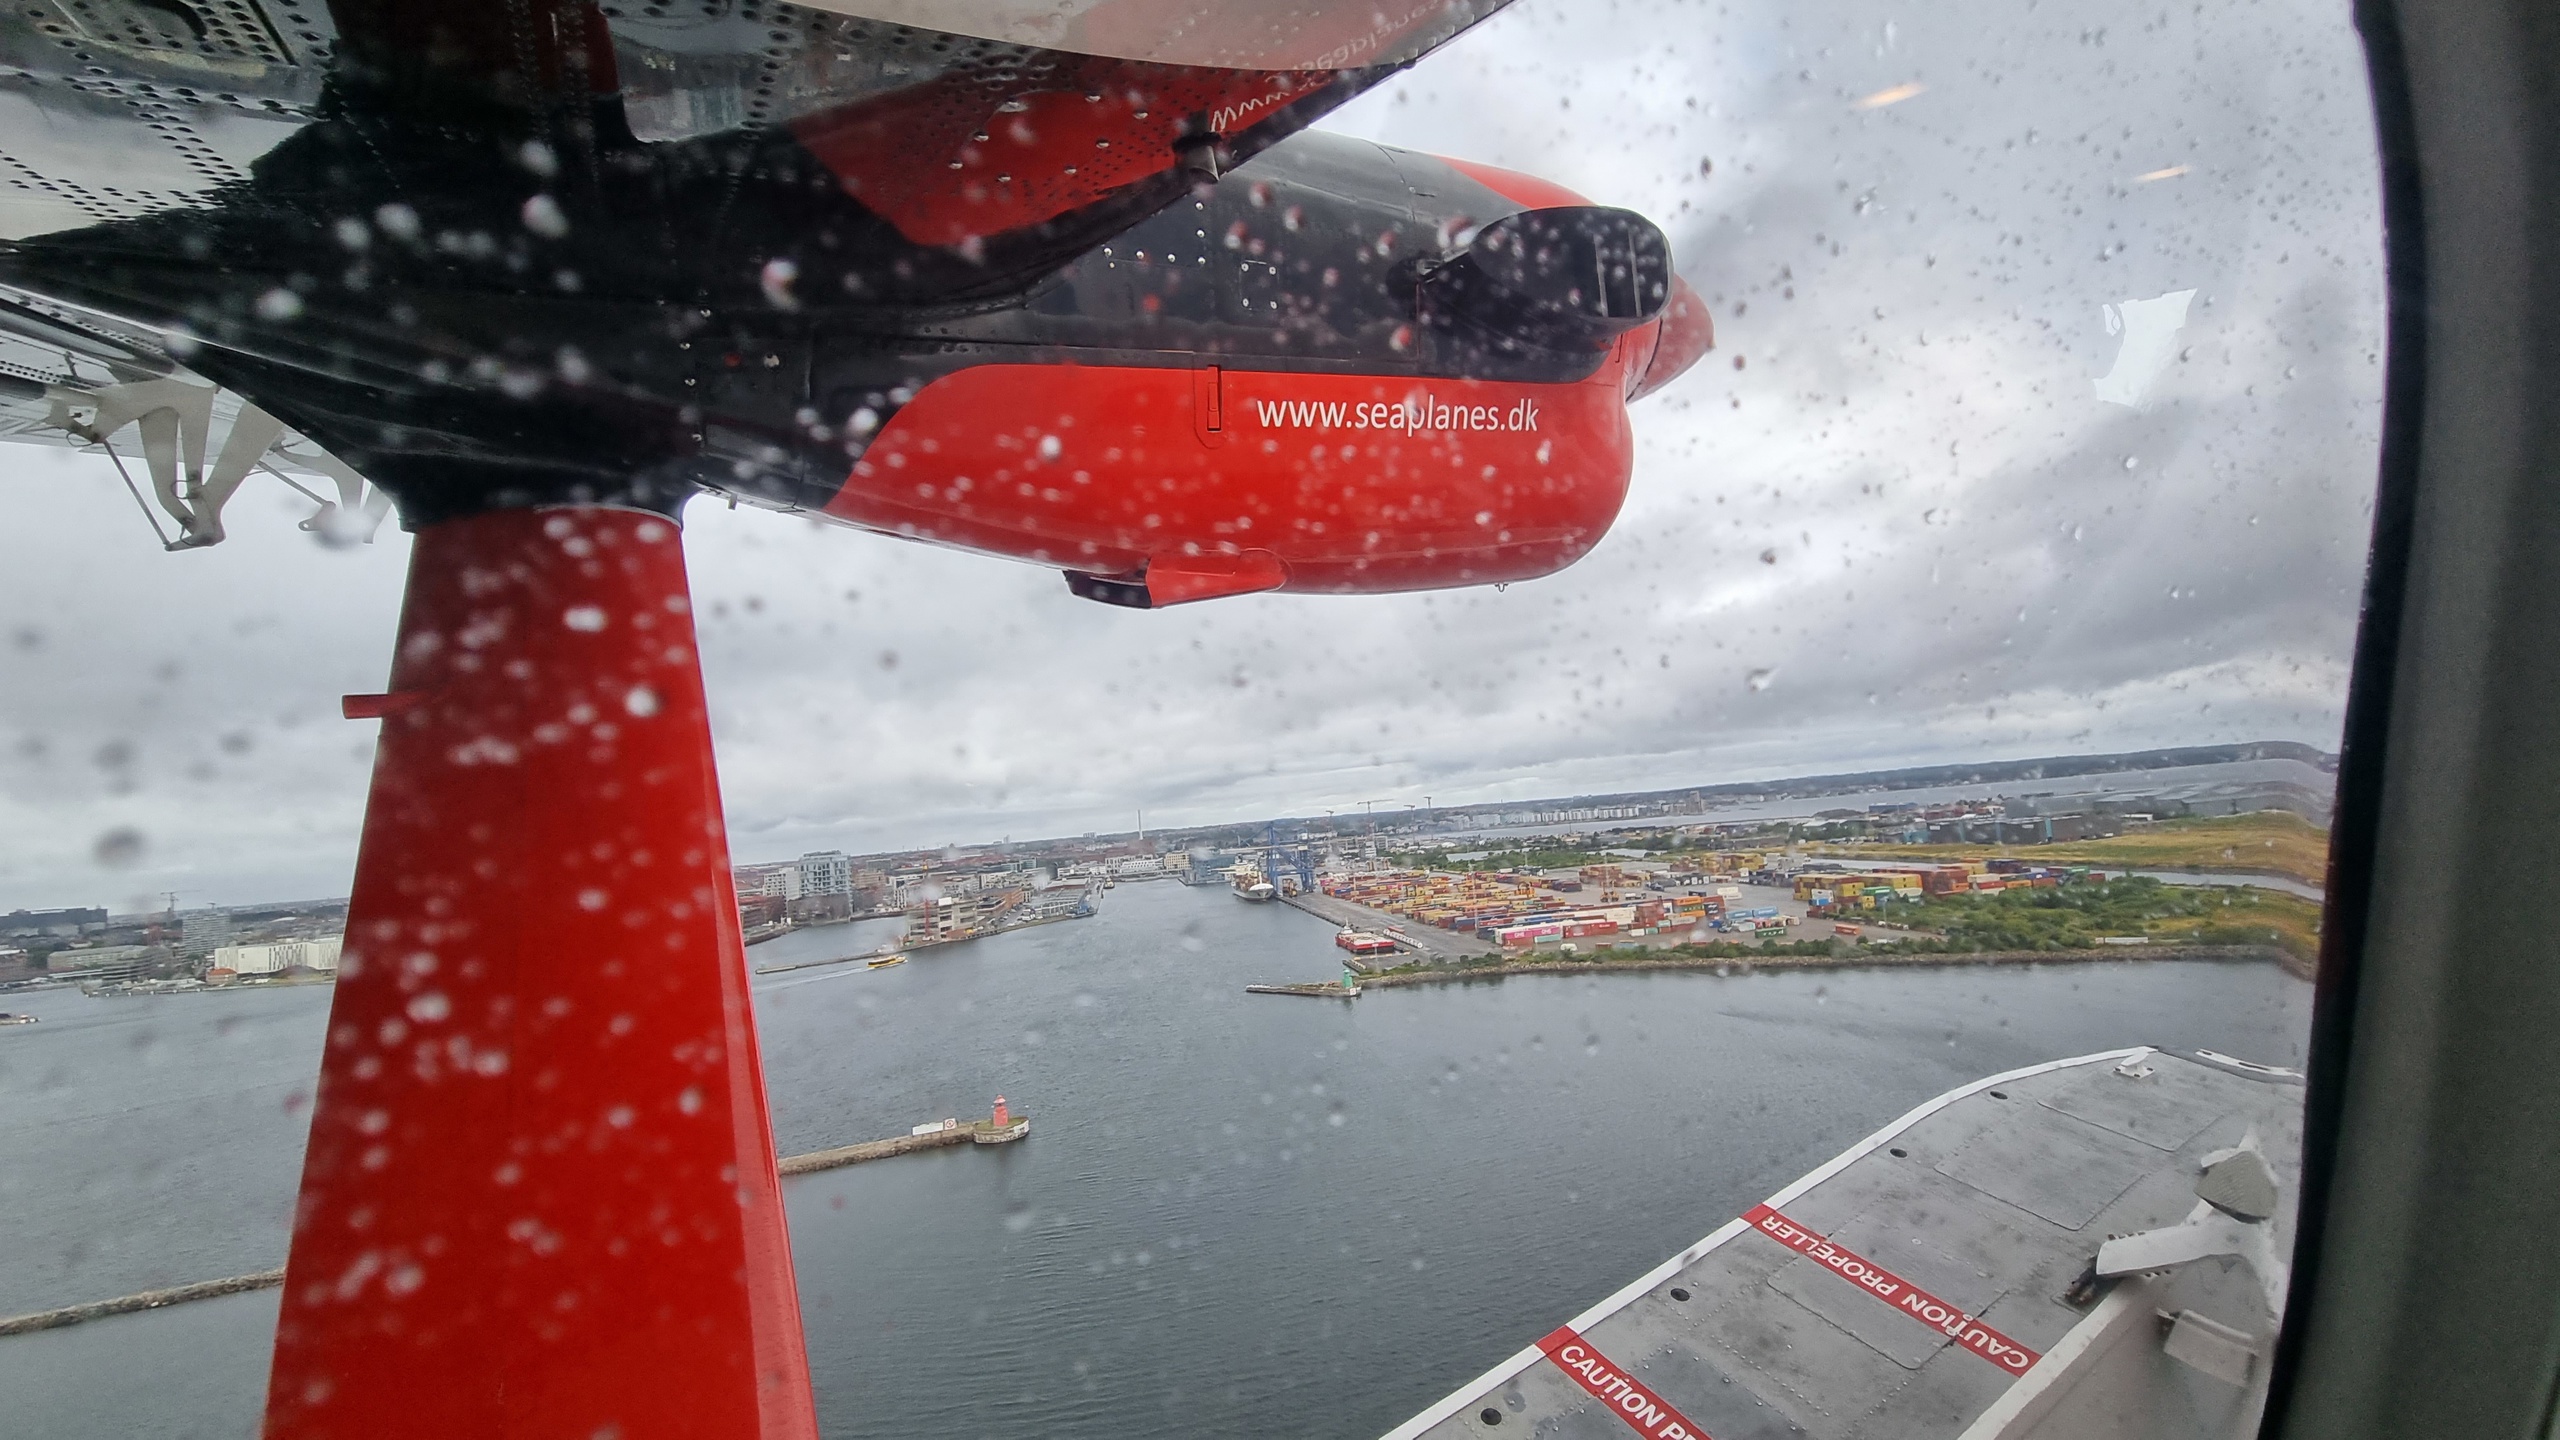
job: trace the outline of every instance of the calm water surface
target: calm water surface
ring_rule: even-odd
[[[1244,996],[1247,981],[1322,979],[1337,971],[1330,926],[1296,911],[1159,882],[1110,891],[1100,916],[922,953],[901,968],[800,970],[756,987],[776,1126],[784,1153],[896,1133],[921,1120],[983,1112],[996,1092],[1036,1118],[1021,1146],[929,1152],[786,1182],[821,1423],[829,1436],[1374,1436],[1917,1102],[1995,1070],[2137,1042],[2205,1047],[2275,1063],[2301,1063],[2309,988],[2267,965],[2152,962],[1795,974],[1548,977],[1373,992],[1355,1003]],[[319,988],[126,1000],[34,997],[44,1024],[0,1032],[1,1311],[14,1312],[280,1264],[329,991]],[[270,1292],[0,1341],[0,1429],[32,1435],[253,1436],[275,1301]],[[826,927],[755,947],[758,966],[870,948],[878,928]]]

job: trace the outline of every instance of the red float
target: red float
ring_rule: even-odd
[[[1558,384],[1243,370],[988,364],[949,373],[923,388],[884,429],[825,511],[831,517],[888,533],[1102,575],[1143,572],[1156,605],[1262,590],[1380,592],[1529,579],[1563,569],[1601,540],[1623,503],[1634,459],[1623,358],[1650,330],[1632,333],[1587,380]]]

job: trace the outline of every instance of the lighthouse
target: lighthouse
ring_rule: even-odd
[[[1009,1124],[1009,1114],[1006,1098],[1000,1095],[994,1099],[991,1121],[993,1127],[1000,1130]]]

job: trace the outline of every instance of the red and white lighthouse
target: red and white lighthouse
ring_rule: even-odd
[[[1004,1128],[1009,1122],[1007,1102],[1002,1095],[995,1097],[992,1114],[992,1126],[998,1129]]]

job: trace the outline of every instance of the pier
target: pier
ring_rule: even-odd
[[[1244,987],[1247,994],[1295,996],[1349,1000],[1361,994],[1360,985],[1323,982],[1302,984],[1251,984]]]
[[[789,1176],[827,1170],[921,1150],[966,1144],[994,1145],[1018,1141],[1027,1135],[1030,1121],[1028,1115],[1005,1115],[1000,1102],[996,1118],[966,1122],[947,1122],[935,1127],[922,1127],[908,1134],[786,1157],[777,1162],[780,1175]]]
[[[1316,892],[1283,897],[1283,902],[1338,926],[1385,934],[1393,930],[1395,939],[1417,959],[1433,963],[1459,962],[1498,953],[1498,948],[1472,935],[1443,929],[1334,896]]]
[[[966,1144],[1002,1145],[1026,1138],[1031,1117],[1010,1111],[1003,1096],[996,1097],[991,1117],[969,1121],[947,1120],[917,1127],[909,1134],[784,1157],[777,1162],[780,1175],[789,1176],[827,1170],[921,1150]],[[13,1316],[0,1316],[0,1338],[61,1328],[93,1320],[280,1286],[286,1277],[283,1267]]]

